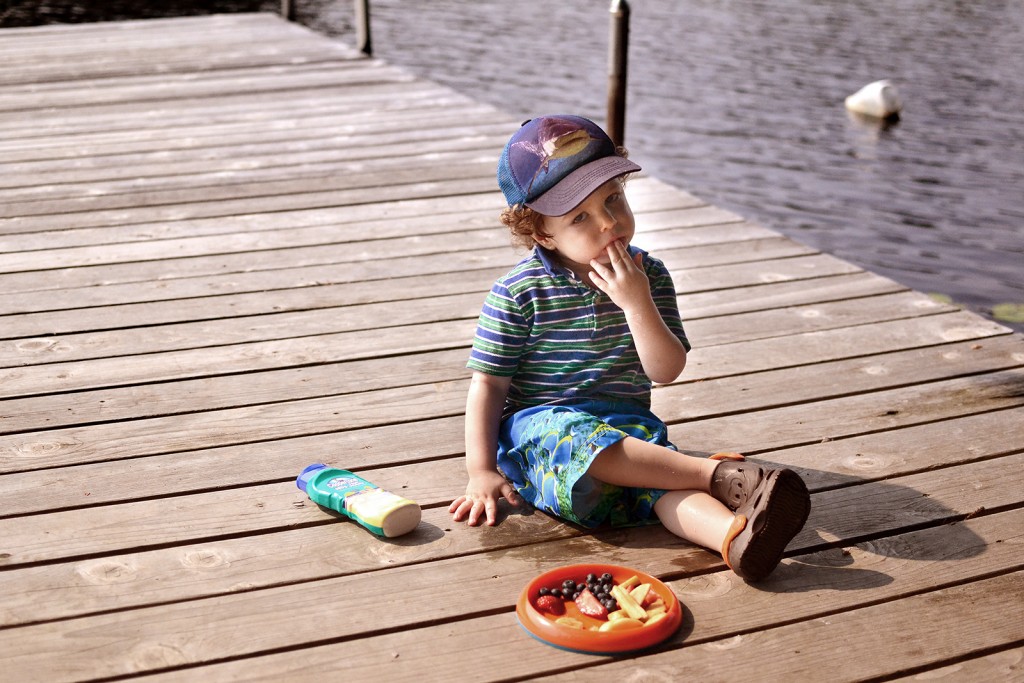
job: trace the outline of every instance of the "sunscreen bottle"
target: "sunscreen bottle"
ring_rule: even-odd
[[[402,535],[411,531],[420,523],[421,509],[417,503],[382,489],[349,471],[330,467],[319,462],[305,468],[296,480],[297,487],[305,492],[313,502],[343,514],[378,535],[390,538]]]

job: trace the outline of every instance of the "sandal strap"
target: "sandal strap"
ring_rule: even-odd
[[[732,542],[745,528],[747,523],[747,518],[743,515],[736,515],[733,520],[724,540],[722,550],[722,555],[726,565],[731,569],[734,569],[729,560],[729,553]]]

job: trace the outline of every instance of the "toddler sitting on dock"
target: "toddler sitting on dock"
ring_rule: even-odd
[[[656,518],[669,530],[687,540],[720,552],[734,573],[751,582],[763,579],[776,568],[789,541],[800,531],[810,511],[810,499],[804,482],[793,470],[763,468],[731,453],[705,458],[680,454],[668,440],[666,424],[650,411],[652,382],[671,383],[682,373],[690,346],[684,332],[671,276],[662,262],[632,244],[635,222],[622,188],[625,175],[640,170],[597,124],[580,116],[562,115],[533,118],[512,135],[499,160],[498,181],[509,205],[501,217],[517,242],[533,251],[494,284],[483,306],[468,366],[473,372],[466,407],[467,489],[448,507],[455,521],[495,524],[499,498],[519,506],[525,500],[537,508],[582,526],[643,524]]]

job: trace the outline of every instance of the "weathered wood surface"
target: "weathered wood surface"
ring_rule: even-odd
[[[654,403],[678,446],[694,454],[733,449],[799,470],[811,489],[815,509],[780,570],[758,587],[739,582],[714,553],[688,545],[656,527],[588,533],[538,513],[507,510],[500,526],[476,530],[452,523],[444,508],[464,485],[461,438],[468,347],[484,292],[518,258],[496,218],[502,203],[492,175],[499,148],[516,123],[507,116],[269,15],[241,15],[5,30],[0,36],[0,399],[0,648],[5,680],[295,680],[312,676],[356,680],[554,680],[677,680],[681,674],[706,680],[1020,679],[1021,675],[1024,542],[1024,340],[1004,328],[811,249],[648,177],[636,178],[627,188],[638,219],[637,243],[662,257],[673,273],[694,350],[684,377],[655,391]],[[528,638],[516,624],[513,603],[523,584],[545,568],[596,558],[637,567],[667,580],[686,605],[685,626],[664,646],[632,658],[594,657],[555,650]],[[304,465],[321,460],[344,466],[422,503],[425,520],[407,537],[384,542],[310,503],[292,482]]]

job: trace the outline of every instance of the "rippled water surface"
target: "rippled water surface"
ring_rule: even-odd
[[[941,294],[982,313],[1013,317],[1014,306],[1024,307],[1024,79],[1024,3],[1018,1],[852,0],[633,0],[626,141],[632,156],[654,175],[806,243],[925,292]],[[609,3],[602,0],[493,0],[412,2],[408,0],[371,0],[374,54],[525,119],[538,113],[572,112],[605,119]],[[843,108],[843,98],[868,82],[892,78],[906,103],[901,121],[887,128],[854,120]],[[298,0],[296,20],[351,42],[352,4],[347,0]],[[219,10],[276,9],[278,2],[192,3]]]
[[[632,156],[654,175],[795,238],[925,292],[945,294],[960,303],[989,314],[994,305],[1024,301],[1024,2],[939,2],[920,0],[813,2],[802,0],[633,0],[626,141]],[[430,2],[430,11],[410,12],[408,2],[373,0],[374,53],[525,118],[538,112],[574,111],[605,118],[609,5],[603,2]],[[842,99],[868,82],[892,78],[906,103],[900,123],[884,129],[849,117]]]

